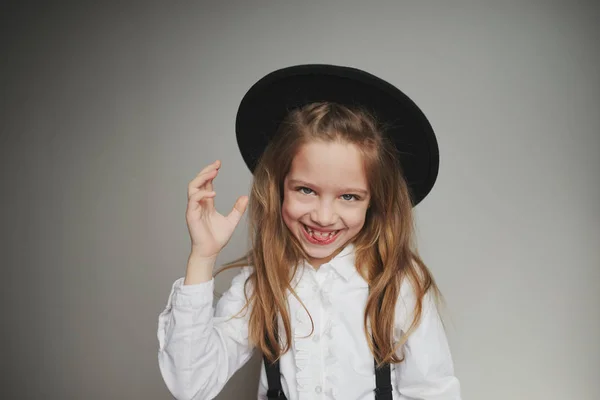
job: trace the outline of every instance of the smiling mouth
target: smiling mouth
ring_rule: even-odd
[[[337,230],[325,233],[313,230],[306,225],[302,224],[305,235],[310,242],[318,244],[327,244],[331,243],[336,239],[338,235],[341,230]]]

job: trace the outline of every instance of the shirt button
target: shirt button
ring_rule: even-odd
[[[314,334],[313,338],[313,342],[319,342],[319,336],[315,334]]]
[[[315,389],[315,391],[318,395],[319,394],[323,391],[322,390],[321,386],[317,386]]]

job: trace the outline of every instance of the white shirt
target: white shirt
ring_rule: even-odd
[[[280,358],[281,383],[288,400],[373,399],[375,386],[374,360],[367,343],[363,327],[364,311],[368,294],[368,284],[358,273],[354,265],[354,247],[350,244],[336,257],[316,270],[307,263],[302,264],[292,282],[298,295],[310,313],[314,323],[314,333],[309,336],[311,329],[310,318],[296,298],[290,295],[288,299],[293,337],[290,350]],[[253,350],[248,341],[248,311],[233,319],[245,304],[244,283],[252,271],[251,267],[245,267],[233,280],[230,288],[219,300],[215,310],[213,306],[214,280],[194,285],[183,285],[183,277],[174,282],[165,310],[160,314],[158,322],[159,365],[162,376],[170,392],[178,399],[212,399],[220,392],[230,377],[251,358]],[[391,379],[394,400],[460,400],[460,384],[454,375],[452,359],[443,327],[432,296],[428,294],[425,298],[419,327],[412,333],[403,348],[405,359],[401,364],[391,364]],[[410,284],[404,283],[396,306],[395,325],[395,341],[409,328],[415,297]],[[267,381],[263,363],[257,399],[266,399]],[[281,325],[278,332],[285,332]]]

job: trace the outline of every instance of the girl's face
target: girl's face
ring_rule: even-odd
[[[313,141],[301,147],[292,162],[291,168],[284,181],[284,198],[282,208],[282,216],[288,228],[301,244],[309,257],[309,262],[315,269],[330,260],[352,239],[359,233],[364,224],[370,196],[361,153],[355,145],[337,142],[329,143],[318,141]]]

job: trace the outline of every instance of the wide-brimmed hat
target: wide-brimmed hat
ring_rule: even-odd
[[[293,66],[277,70],[266,75],[252,86],[242,99],[236,118],[236,132],[237,142],[243,158],[252,173],[260,157],[271,139],[276,133],[281,122],[289,111],[310,103],[327,101],[353,107],[359,106],[371,113],[384,128],[384,132],[394,143],[398,151],[404,175],[411,192],[413,206],[418,204],[431,190],[437,178],[439,166],[439,153],[437,141],[433,129],[422,111],[407,95],[389,83],[373,75],[358,69],[340,66],[319,64]]]

